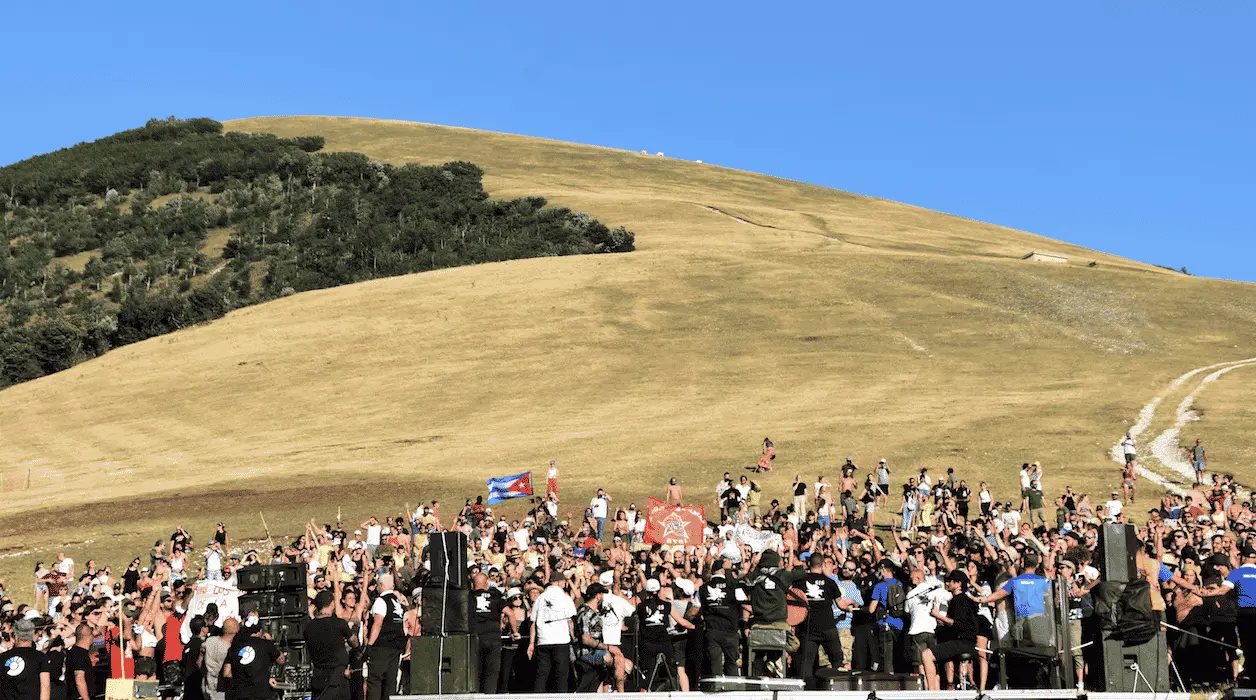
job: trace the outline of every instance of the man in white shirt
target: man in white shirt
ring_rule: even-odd
[[[205,553],[205,567],[206,579],[212,581],[223,581],[221,545],[215,540],[211,540]]]
[[[57,572],[71,579],[74,579],[74,571],[75,563],[73,559],[66,556],[63,552],[59,552],[57,556],[58,560],[55,566]]]
[[[568,677],[570,670],[570,647],[574,632],[574,619],[577,609],[566,589],[567,581],[562,572],[556,570],[551,573],[547,587],[536,600],[531,614],[532,624],[527,656],[536,662],[537,673],[534,684],[534,692],[568,692]]]
[[[908,632],[914,668],[923,672],[926,680],[926,690],[940,690],[939,678],[934,661],[933,650],[936,645],[936,635],[937,620],[932,614],[932,610],[950,600],[950,595],[937,579],[929,576],[920,568],[913,567],[911,573],[912,588],[906,593],[906,606],[910,619]]]
[[[1122,450],[1124,455],[1125,463],[1129,464],[1135,461],[1136,457],[1136,442],[1131,433],[1127,433],[1121,443]]]
[[[1019,479],[1020,483],[1022,500],[1020,510],[1028,513],[1028,494],[1031,484],[1032,479],[1030,473],[1030,464],[1024,463],[1019,473]]]
[[[1122,511],[1122,504],[1119,498],[1118,492],[1114,491],[1111,494],[1111,499],[1105,505],[1105,512],[1108,520],[1115,522]]]
[[[593,516],[597,522],[597,537],[599,541],[603,539],[604,531],[604,523],[608,516],[609,508],[609,504],[612,499],[603,489],[599,488],[595,496],[590,503]]]

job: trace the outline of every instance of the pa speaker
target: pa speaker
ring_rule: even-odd
[[[268,568],[260,565],[243,566],[237,570],[237,586],[240,591],[262,591],[268,588],[267,580]]]
[[[1096,560],[1100,567],[1104,581],[1127,583],[1133,580],[1136,576],[1137,539],[1133,525],[1104,524],[1101,529]]]
[[[268,566],[267,584],[269,589],[281,591],[306,590],[308,581],[308,577],[306,563],[285,563],[283,564],[273,564]]]
[[[1120,640],[1110,639],[1102,641],[1102,657],[1104,686],[1096,690],[1119,693],[1166,693],[1169,689],[1170,674],[1165,632],[1161,630],[1155,637],[1141,645],[1124,647]]]
[[[411,656],[410,693],[418,695],[455,694],[471,694],[479,692],[479,653],[477,639],[469,635],[458,635],[446,637],[429,636],[411,637]]]
[[[422,597],[420,622],[422,635],[465,634],[470,633],[470,591],[466,589],[427,587],[422,590]]]
[[[451,588],[469,588],[467,558],[468,540],[466,535],[461,532],[434,533],[429,539],[430,572],[429,585]]]

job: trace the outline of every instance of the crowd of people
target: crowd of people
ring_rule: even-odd
[[[743,475],[726,474],[711,490],[667,483],[665,501],[708,505],[701,544],[667,546],[646,542],[646,513],[600,489],[576,509],[558,495],[557,470],[551,462],[545,494],[533,497],[526,515],[507,520],[478,498],[447,514],[438,501],[352,526],[310,521],[301,535],[263,550],[232,542],[222,522],[201,546],[182,526],[116,575],[110,566],[89,560],[82,567],[64,554],[35,567],[35,598],[27,603],[0,598],[0,697],[97,699],[107,677],[158,678],[169,695],[226,700],[272,697],[271,665],[284,662],[282,650],[253,616],[230,618],[212,607],[187,619],[196,580],[233,582],[240,568],[255,563],[303,563],[307,566],[310,621],[303,631],[315,688],[325,698],[387,698],[406,683],[409,638],[423,634],[422,601],[430,575],[424,553],[436,534],[460,530],[467,538],[473,632],[480,638],[480,692],[612,690],[659,681],[680,690],[696,689],[697,678],[725,675],[789,675],[821,689],[825,670],[918,673],[927,689],[995,686],[994,651],[1017,635],[1018,622],[1043,614],[1053,580],[1065,579],[1072,644],[1064,657],[1069,682],[1083,687],[1093,666],[1095,597],[1103,578],[1096,556],[1102,524],[1135,522],[1131,458],[1110,498],[1099,504],[1068,486],[1047,493],[1044,468],[1030,461],[1005,482],[1020,492],[997,498],[986,482],[972,488],[951,469],[935,477],[927,468],[897,476],[885,458],[866,471],[848,457],[832,479],[796,477],[789,493],[767,499],[756,479],[775,465],[775,446],[765,439],[763,458]],[[1229,475],[1202,476],[1183,496],[1167,495],[1137,515],[1137,577],[1149,583],[1151,608],[1168,630],[1169,652],[1185,686],[1247,681],[1239,648],[1256,654],[1256,542],[1252,506]],[[745,639],[757,630],[778,632],[786,653],[758,655],[747,669]]]

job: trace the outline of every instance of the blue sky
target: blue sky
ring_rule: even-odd
[[[655,152],[803,180],[1019,228],[1152,263],[1187,268],[1195,274],[1256,281],[1256,240],[1250,234],[1256,197],[1256,41],[1256,3],[1085,2],[893,3],[584,2],[543,3],[227,2],[196,4],[11,3],[0,48],[8,100],[0,113],[0,164],[139,125],[150,116],[231,118],[274,114],[322,114],[385,117],[480,128]]]

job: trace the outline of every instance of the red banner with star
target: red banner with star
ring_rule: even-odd
[[[651,497],[648,504],[646,526],[644,536],[646,542],[652,544],[698,546],[703,545],[703,532],[706,523],[703,506],[674,505],[658,499]]]

